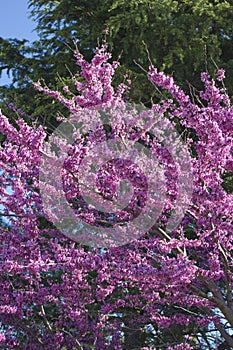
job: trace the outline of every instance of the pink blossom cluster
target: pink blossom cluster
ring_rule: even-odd
[[[146,117],[150,119],[150,111],[170,121],[178,120],[184,129],[191,156],[193,173],[193,191],[190,205],[178,227],[170,232],[166,230],[166,225],[177,198],[177,170],[171,156],[159,140],[140,127],[136,113],[123,122],[119,115],[124,107],[124,94],[128,88],[122,83],[115,92],[111,82],[119,62],[108,63],[111,56],[104,46],[96,50],[92,63],[87,63],[79,52],[74,53],[82,72],[73,79],[78,94],[73,96],[68,87],[64,87],[65,96],[44,86],[39,82],[35,84],[36,88],[60,102],[68,108],[72,118],[79,116],[86,123],[95,117],[95,107],[105,110],[114,106],[115,114],[109,131],[100,126],[85,136],[80,131],[74,144],[70,146],[62,174],[63,185],[66,198],[82,219],[95,227],[118,224],[134,220],[140,213],[148,199],[147,179],[142,171],[133,162],[109,161],[98,175],[96,182],[98,194],[110,202],[118,198],[116,192],[120,177],[132,182],[134,190],[130,204],[110,217],[110,213],[103,215],[83,201],[78,182],[79,163],[90,153],[94,146],[103,140],[138,140],[145,146],[164,164],[168,196],[164,199],[164,207],[155,225],[140,237],[124,245],[105,249],[91,248],[70,239],[61,233],[45,214],[39,186],[39,172],[42,165],[46,133],[43,127],[31,127],[22,119],[16,120],[17,126],[12,126],[6,116],[0,114],[0,131],[7,136],[0,149],[1,189],[2,206],[1,217],[7,219],[7,224],[0,227],[0,286],[0,347],[8,349],[104,349],[123,349],[126,338],[126,328],[137,329],[137,332],[145,332],[143,325],[153,324],[155,331],[155,342],[160,331],[174,325],[206,327],[213,322],[228,346],[233,346],[230,335],[219,320],[219,311],[233,328],[233,303],[232,299],[233,269],[232,261],[233,243],[233,203],[232,196],[223,189],[222,175],[232,170],[233,158],[233,107],[224,88],[218,87],[225,73],[219,69],[215,81],[206,73],[202,73],[204,88],[194,100],[175,84],[173,79],[153,67],[149,68],[148,77],[156,86],[167,90],[172,98],[152,106]],[[203,349],[202,344],[195,342],[196,334],[190,330],[179,344],[166,344],[166,350],[191,349]],[[82,108],[90,108],[90,114],[83,116]],[[143,344],[141,349],[151,349],[150,345]],[[48,148],[48,156],[55,152]],[[47,191],[54,192],[52,185]],[[54,174],[54,180],[60,174]]]

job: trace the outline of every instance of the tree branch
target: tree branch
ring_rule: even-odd
[[[226,331],[224,327],[221,323],[215,323],[215,325],[218,330],[222,336],[225,340],[228,345],[232,348],[233,348],[233,339]],[[202,309],[210,316],[216,316],[216,315],[210,308],[206,307]]]

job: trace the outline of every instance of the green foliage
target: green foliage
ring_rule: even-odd
[[[153,63],[165,72],[174,74],[176,80],[185,85],[186,79],[195,85],[199,79],[200,71],[206,70],[206,66],[211,69],[213,59],[219,65],[229,70],[229,77],[233,69],[232,60],[232,32],[233,28],[232,21],[233,8],[230,1],[215,0],[181,0],[177,1],[169,0],[156,1],[140,0],[134,0],[126,1],[122,0],[100,1],[82,1],[77,5],[75,0],[46,1],[36,0],[30,2],[33,9],[32,14],[38,22],[38,28],[46,48],[52,41],[55,48],[57,43],[54,39],[59,40],[63,43],[69,41],[72,37],[77,39],[80,50],[89,58],[104,28],[109,28],[109,42],[115,59],[122,52],[121,62],[125,68],[136,74],[138,84],[145,95],[143,101],[148,100],[149,95],[145,86],[141,87],[140,68],[135,65],[134,60],[143,66],[148,67],[148,55],[142,42],[146,44],[151,57],[153,57]],[[134,94],[134,100],[141,97]]]
[[[104,38],[103,30],[109,28],[108,41],[115,60],[121,55],[120,61],[122,65],[117,74],[117,81],[122,80],[124,75],[128,74],[132,81],[130,99],[135,102],[142,102],[149,106],[152,97],[158,100],[159,94],[148,81],[139,65],[147,69],[150,62],[148,52],[154,65],[167,73],[172,74],[178,83],[185,89],[189,89],[188,81],[200,90],[199,80],[200,72],[207,69],[212,73],[216,69],[216,65],[226,69],[227,76],[226,83],[231,96],[233,89],[230,84],[230,79],[233,72],[233,46],[232,42],[233,24],[232,20],[233,8],[230,0],[164,0],[160,1],[144,0],[113,0],[89,1],[83,0],[78,2],[74,0],[29,0],[31,14],[35,22],[39,40],[29,45],[27,41],[14,39],[6,40],[0,39],[0,69],[12,73],[14,87],[5,88],[1,87],[0,96],[8,101],[13,101],[19,107],[27,110],[29,114],[42,119],[57,115],[57,105],[47,108],[47,99],[38,95],[33,89],[31,82],[43,77],[49,87],[59,89],[61,82],[60,78],[70,79],[77,69],[73,56],[74,42],[89,61],[92,56],[96,43]]]

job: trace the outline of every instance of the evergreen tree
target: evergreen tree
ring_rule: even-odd
[[[50,88],[58,88],[71,79],[71,74],[76,74],[76,68],[72,50],[74,48],[73,39],[78,47],[89,61],[98,41],[102,41],[104,29],[109,28],[108,41],[115,60],[120,55],[121,67],[116,75],[115,86],[121,81],[124,74],[128,74],[132,81],[131,100],[150,105],[151,98],[158,99],[158,93],[154,86],[146,81],[144,73],[139,65],[146,69],[150,63],[149,55],[154,65],[168,74],[172,74],[176,80],[186,91],[190,89],[190,84],[200,90],[200,72],[207,69],[212,74],[217,67],[226,69],[226,84],[231,96],[233,91],[230,82],[233,70],[233,46],[232,41],[233,25],[232,21],[233,9],[231,1],[213,0],[180,0],[176,1],[170,0],[155,1],[137,0],[124,1],[120,0],[83,1],[69,0],[29,0],[29,6],[40,39],[30,45],[24,40],[0,40],[1,51],[0,64],[2,70],[6,69],[12,73],[14,86],[9,88],[1,88],[1,98],[15,103],[19,107],[36,116],[46,117],[56,114],[57,108],[56,103],[52,109],[47,110],[45,101],[34,92],[31,83],[43,77]]]

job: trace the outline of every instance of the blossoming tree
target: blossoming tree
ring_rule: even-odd
[[[79,52],[75,52],[77,63],[81,68],[81,75],[72,78],[78,94],[73,94],[68,87],[64,86],[64,94],[50,90],[39,81],[35,87],[66,106],[71,116],[80,122],[80,128],[75,130],[75,141],[70,144],[60,173],[56,173],[56,165],[60,155],[56,148],[45,146],[47,140],[46,129],[41,126],[29,126],[20,118],[12,125],[4,114],[0,116],[0,132],[6,136],[0,151],[1,187],[1,217],[7,219],[7,224],[1,226],[0,245],[1,294],[0,317],[1,324],[0,339],[0,348],[9,349],[158,349],[216,349],[219,340],[222,347],[233,347],[231,332],[233,326],[232,275],[233,228],[232,223],[233,204],[232,195],[224,189],[223,176],[233,171],[233,108],[223,85],[219,87],[225,72],[218,70],[215,81],[202,72],[203,91],[188,96],[168,77],[150,65],[148,79],[158,87],[169,91],[170,98],[153,105],[146,113],[147,127],[143,129],[137,121],[138,112],[127,114],[125,108],[125,94],[129,86],[121,84],[116,91],[111,84],[118,62],[109,63],[110,55],[104,46],[96,50],[93,60],[88,64]],[[117,198],[117,186],[122,178],[128,180],[134,189],[129,203],[115,212],[101,211],[83,199],[79,175],[83,168],[82,162],[100,142],[115,139],[127,145],[128,141],[138,142],[160,160],[166,179],[163,191],[167,193],[158,204],[155,197],[151,204],[162,206],[156,221],[145,233],[127,236],[127,224],[139,217],[149,199],[148,180],[143,171],[133,160],[110,159],[96,175],[96,195],[109,207]],[[178,171],[169,151],[157,136],[150,133],[150,118],[153,114],[180,127],[190,154],[192,177],[192,190],[189,206],[185,209],[178,225],[168,231],[168,224],[180,190],[177,185]],[[64,232],[57,227],[56,216],[41,193],[45,192],[57,199],[61,199],[54,185],[60,176],[67,202],[80,220],[102,233],[116,227],[123,239],[122,244],[102,246],[99,237],[94,246],[88,246],[88,242],[76,239],[76,234],[65,231],[70,224],[68,215]],[[113,108],[115,114],[106,123],[96,124],[96,129],[86,130],[84,124],[94,124],[97,106],[100,113]],[[49,172],[52,181],[41,187],[41,169],[51,163],[55,173]],[[123,109],[128,118],[122,121],[119,115]],[[59,139],[59,147],[68,147]],[[65,215],[61,208],[59,215]],[[158,173],[156,181],[161,180]],[[211,340],[214,333],[217,338]]]

